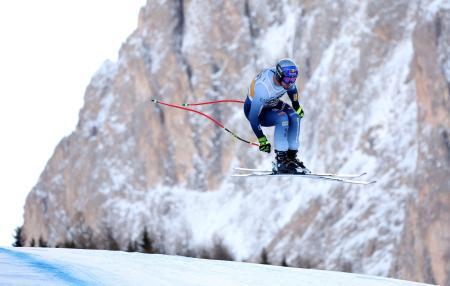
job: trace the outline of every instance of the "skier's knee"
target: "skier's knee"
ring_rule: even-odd
[[[278,115],[278,120],[277,120],[279,124],[281,124],[283,126],[288,126],[289,124],[289,116],[284,112],[280,112]]]
[[[295,120],[300,119],[300,116],[294,111],[295,112],[290,112],[288,115],[290,120]]]

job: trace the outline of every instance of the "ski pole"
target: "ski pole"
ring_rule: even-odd
[[[206,105],[210,104],[225,103],[239,103],[243,104],[244,102],[245,101],[237,100],[218,100],[216,101],[205,102],[195,103],[184,103],[180,105],[185,106],[191,106]]]
[[[259,144],[254,143],[242,138],[227,128],[220,122],[214,118],[204,113],[197,110],[178,105],[168,103],[156,100],[157,99],[151,99],[152,102],[166,106],[179,109],[188,111],[193,112],[205,117],[229,133],[237,139],[248,144],[255,146],[259,146]],[[209,102],[207,103],[196,104],[196,105],[211,104],[213,104]],[[234,102],[236,101],[231,101]]]

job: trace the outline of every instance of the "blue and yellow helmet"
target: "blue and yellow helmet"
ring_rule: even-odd
[[[292,59],[286,58],[282,59],[277,63],[276,68],[276,77],[279,82],[283,82],[287,84],[293,84],[295,81],[298,75],[298,69],[296,64]]]

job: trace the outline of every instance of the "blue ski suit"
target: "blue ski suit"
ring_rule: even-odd
[[[275,68],[269,68],[261,72],[252,81],[248,90],[247,97],[244,104],[244,112],[257,138],[260,138],[264,136],[260,126],[268,127],[275,126],[274,136],[275,150],[279,151],[298,150],[299,146],[300,124],[301,119],[295,110],[298,110],[299,106],[297,89],[294,83],[287,91],[281,86],[274,85],[273,77],[275,73]],[[279,99],[286,93],[287,93],[292,103],[292,107]]]

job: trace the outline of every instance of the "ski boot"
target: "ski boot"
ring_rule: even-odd
[[[309,174],[312,172],[307,168],[306,168],[303,162],[298,159],[297,154],[298,151],[296,150],[288,150],[287,152],[287,156],[288,160],[296,167],[294,167],[295,171],[294,173],[299,174]]]
[[[289,160],[287,151],[279,151],[275,150],[276,158],[275,156],[276,161],[274,162],[273,163],[273,173],[276,174],[294,174],[296,171],[296,166],[293,162]]]

